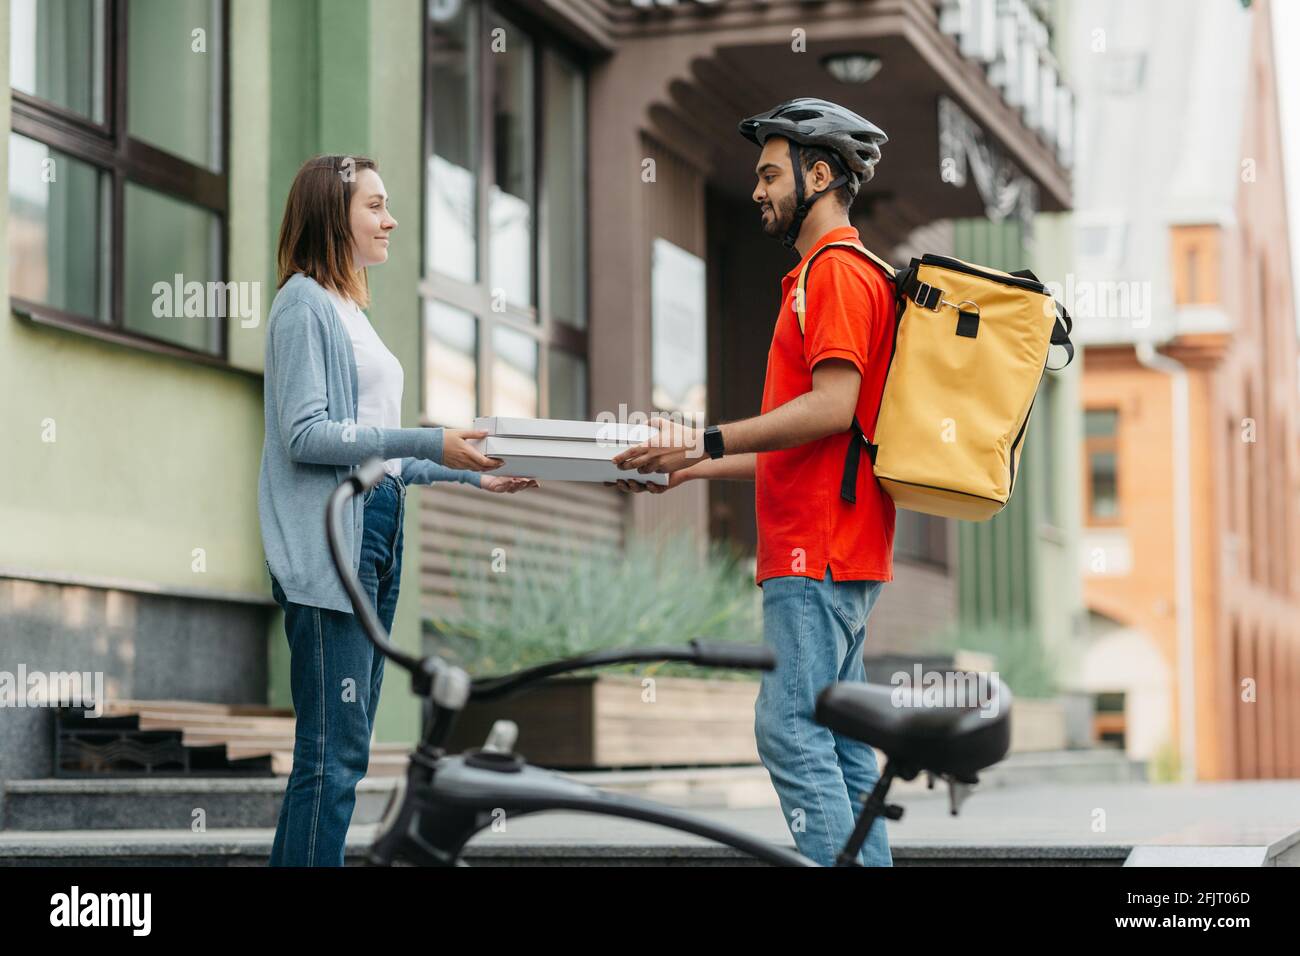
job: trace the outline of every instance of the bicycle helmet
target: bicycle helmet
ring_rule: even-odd
[[[788,141],[795,182],[796,209],[794,219],[782,243],[788,247],[793,246],[803,221],[813,202],[842,185],[847,185],[851,196],[856,196],[861,185],[873,177],[875,164],[880,160],[880,146],[888,141],[886,134],[874,124],[847,108],[819,98],[798,97],[767,111],[743,120],[738,127],[741,134],[761,147],[770,135],[780,135]],[[798,148],[802,145],[826,148],[840,160],[839,174],[824,191],[805,200]]]

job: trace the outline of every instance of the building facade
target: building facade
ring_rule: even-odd
[[[1081,322],[1088,345],[1084,380],[1083,495],[1085,595],[1094,625],[1079,670],[1084,687],[1114,699],[1109,731],[1134,755],[1165,761],[1185,779],[1284,777],[1299,773],[1300,590],[1297,586],[1300,425],[1297,420],[1297,324],[1290,264],[1270,3],[1201,3],[1194,17],[1179,17],[1183,4],[1155,3],[1135,19],[1129,6],[1093,10],[1091,25],[1124,45],[1080,54],[1080,136],[1097,145],[1143,134],[1150,151],[1099,160],[1078,183],[1079,291],[1093,297],[1091,321]],[[1189,51],[1213,51],[1218,67],[1207,72]]]
[[[11,130],[0,222],[8,238],[0,295],[10,303],[0,327],[0,445],[11,452],[0,509],[0,615],[6,658],[44,669],[103,670],[111,696],[288,703],[287,649],[264,569],[256,511],[265,317],[275,292],[274,250],[288,184],[301,161],[319,151],[376,157],[399,225],[388,263],[371,271],[372,323],[405,367],[404,422],[462,427],[484,414],[589,418],[674,407],[725,421],[758,412],[766,350],[792,254],[761,235],[752,205],[754,149],[736,133],[737,120],[797,95],[827,96],[864,113],[891,135],[879,170],[852,210],[865,243],[896,261],[918,251],[961,251],[996,266],[985,221],[1015,239],[1000,256],[1050,273],[1063,267],[1072,151],[1071,101],[1054,54],[1058,4],[993,0],[785,0],[663,4],[628,0],[68,0],[0,0],[0,118]],[[412,650],[422,644],[421,620],[457,594],[456,567],[499,544],[563,558],[574,546],[617,554],[634,534],[680,531],[754,546],[752,489],[695,482],[668,496],[623,496],[601,487],[567,486],[502,500],[462,487],[420,488],[409,516],[396,641]],[[1071,547],[1065,505],[1030,491],[1018,530],[972,547],[945,523],[899,513],[896,578],[873,617],[878,651],[914,653],[956,619],[959,603],[1003,586],[958,583],[958,554],[1033,568],[1028,596],[1014,605],[1031,621],[1071,621],[1070,593],[1034,555]],[[1074,475],[1068,393],[1036,407],[1025,481]],[[157,281],[174,277],[233,284],[250,314],[158,307]],[[379,739],[410,739],[418,719],[408,695],[394,688],[380,706]],[[0,746],[41,770],[40,714],[7,723]],[[1039,512],[1060,506],[1061,522],[1043,533]]]

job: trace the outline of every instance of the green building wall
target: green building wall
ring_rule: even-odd
[[[419,423],[421,384],[421,314],[419,297],[421,221],[421,48],[423,7],[419,0],[287,0],[268,6],[252,0],[253,16],[269,16],[269,29],[248,31],[267,46],[269,85],[256,98],[268,103],[266,146],[268,198],[265,219],[269,289],[274,290],[274,251],[282,211],[294,173],[305,159],[320,152],[369,156],[377,161],[398,227],[387,264],[369,271],[372,304],[368,314],[378,333],[404,366],[403,423],[409,427]],[[401,592],[392,638],[410,653],[420,651],[418,490],[408,492]],[[388,675],[376,721],[377,741],[413,741],[418,733],[419,711],[405,675],[393,668]],[[271,702],[289,706],[288,647],[278,614],[269,634]]]
[[[1065,371],[1046,373],[1035,400],[1013,497],[1003,511],[985,523],[958,522],[958,610],[961,627],[1004,633],[1026,630],[1037,637],[1062,671],[1069,666],[1071,641],[1083,624],[1083,606],[1078,564],[1080,525],[1080,445],[1079,386],[1082,357],[1080,353]],[[1064,283],[1073,257],[1069,214],[1036,216],[1030,241],[1019,223],[964,219],[955,225],[955,250],[957,257],[1007,271],[1030,267],[1042,281]],[[1049,362],[1058,366],[1063,359],[1054,353]]]
[[[399,227],[387,265],[371,271],[372,322],[405,369],[404,424],[417,424],[420,392],[421,46],[422,4],[417,0],[230,0],[229,281],[261,282],[261,322],[251,329],[229,322],[229,368],[214,367],[36,325],[9,314],[0,323],[0,374],[5,404],[0,419],[0,443],[10,477],[0,501],[0,574],[74,578],[90,584],[270,604],[256,503],[263,425],[261,372],[266,320],[275,292],[275,248],[280,218],[293,174],[304,160],[319,152],[369,155],[377,159]],[[420,646],[416,496],[408,496],[403,594],[393,638],[411,652]],[[418,709],[402,674],[392,671],[377,716],[376,739],[409,742],[418,732]],[[289,706],[288,649],[278,608],[267,633],[270,703]],[[0,123],[9,130],[9,0],[0,2]],[[8,302],[8,269],[0,269],[0,301]],[[205,571],[193,570],[195,548],[204,550]],[[7,200],[0,200],[0,235],[7,229]],[[0,150],[0,168],[8,182],[8,150]],[[159,88],[159,109],[175,108]],[[41,440],[52,419],[56,441]]]

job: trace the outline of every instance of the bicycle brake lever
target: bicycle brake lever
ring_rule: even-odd
[[[436,657],[431,657],[421,661],[430,677],[430,697],[434,704],[447,710],[456,711],[463,710],[469,700],[471,683],[469,676],[463,669],[447,663]]]

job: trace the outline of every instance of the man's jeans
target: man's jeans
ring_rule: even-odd
[[[800,576],[775,577],[762,582],[764,641],[776,651],[777,669],[763,673],[755,711],[755,731],[760,758],[768,771],[799,852],[824,865],[831,865],[851,834],[863,799],[880,777],[875,753],[869,745],[834,732],[814,720],[815,699],[823,688],[838,681],[865,681],[863,654],[867,619],[884,583],[879,581],[833,581],[829,569],[822,581]],[[884,819],[876,819],[857,859],[865,866],[892,866]]]
[[[291,690],[296,719],[294,757],[269,860],[271,866],[344,866],[345,839],[354,809],[356,784],[365,776],[385,662],[384,656],[375,650],[354,615],[290,602],[272,575],[273,595],[285,613],[285,628],[291,651]],[[390,631],[398,597],[402,550],[402,526],[406,489],[400,478],[388,475],[366,494],[359,578],[385,629]]]

